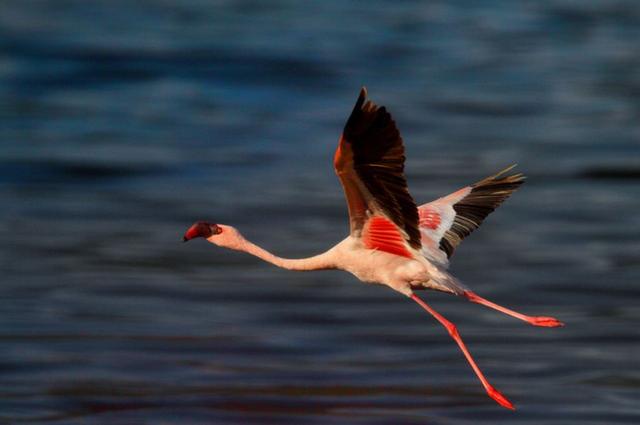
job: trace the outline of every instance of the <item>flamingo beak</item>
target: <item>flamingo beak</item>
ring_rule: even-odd
[[[201,230],[198,225],[193,225],[195,226],[190,227],[184,235],[183,238],[183,243],[187,242],[192,239],[203,236],[203,234]]]
[[[189,228],[186,232],[183,237],[183,243],[195,238],[201,237],[206,238],[210,237],[213,233],[211,227],[216,226],[206,222],[197,222]]]

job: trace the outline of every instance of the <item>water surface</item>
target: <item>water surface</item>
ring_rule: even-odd
[[[611,424],[640,422],[639,311],[640,245],[640,102],[640,3],[629,1],[449,2],[270,2],[237,1],[51,2],[4,1],[0,21],[0,228],[3,243],[0,260],[0,423],[109,424],[261,423],[296,424]],[[385,288],[362,285],[349,275],[333,272],[298,274],[278,270],[247,256],[195,242],[181,245],[182,232],[198,218],[235,225],[249,238],[283,256],[306,256],[322,251],[344,237],[349,228],[342,192],[330,166],[338,135],[362,84],[368,86],[371,98],[392,110],[407,144],[409,186],[418,203],[439,197],[517,162],[529,182],[460,247],[451,266],[454,273],[483,296],[527,313],[558,316],[568,325],[561,329],[536,329],[473,304],[441,294],[426,294],[434,306],[455,323],[489,379],[519,407],[515,413],[501,409],[487,397],[448,334],[416,305]]]

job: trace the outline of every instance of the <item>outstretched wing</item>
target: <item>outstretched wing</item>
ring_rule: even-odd
[[[349,209],[351,236],[362,238],[369,247],[407,256],[410,249],[419,250],[421,246],[421,238],[418,226],[418,211],[415,203],[408,190],[404,172],[405,155],[402,139],[393,119],[384,107],[379,107],[366,99],[367,95],[366,89],[362,88],[359,97],[345,126],[334,159],[334,167],[344,189]]]
[[[451,194],[426,204],[419,206],[420,228],[422,236],[422,253],[429,259],[435,262],[446,266],[455,249],[462,241],[466,237],[481,225],[485,218],[507,199],[524,182],[525,176],[519,173],[510,175],[506,175],[515,165],[472,185],[461,189]]]

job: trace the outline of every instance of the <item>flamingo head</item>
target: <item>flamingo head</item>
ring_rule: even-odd
[[[202,221],[193,224],[186,232],[183,238],[183,242],[200,237],[204,238],[209,242],[215,245],[236,250],[242,249],[245,240],[239,232],[233,227],[221,224],[214,224]]]
[[[216,224],[200,221],[193,224],[186,232],[183,237],[183,242],[200,237],[207,239],[215,235],[222,233],[222,228]]]

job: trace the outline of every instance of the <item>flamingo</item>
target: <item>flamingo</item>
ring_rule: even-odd
[[[302,271],[337,269],[349,272],[363,282],[385,285],[413,300],[442,324],[459,347],[489,396],[504,407],[515,411],[514,405],[487,380],[464,343],[455,325],[427,304],[415,291],[428,289],[460,296],[535,326],[548,327],[564,326],[554,317],[528,316],[484,299],[469,289],[447,271],[449,260],[462,240],[480,226],[484,219],[525,182],[521,173],[510,173],[514,165],[500,172],[431,202],[417,206],[409,192],[404,174],[405,153],[402,139],[394,121],[385,107],[379,107],[367,98],[367,89],[363,87],[342,132],[334,158],[334,167],[344,190],[349,211],[350,235],[324,253],[303,259],[288,259],[279,257],[249,241],[233,226],[200,221],[195,223],[184,233],[183,242],[200,237],[217,246],[248,253],[276,266],[287,270]]]

